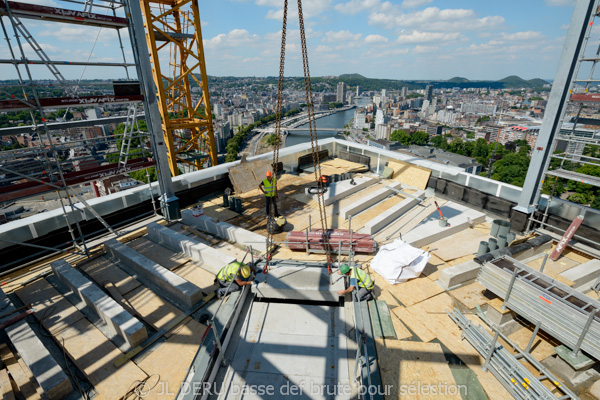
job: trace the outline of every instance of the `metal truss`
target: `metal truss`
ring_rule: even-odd
[[[178,163],[183,163],[198,169],[217,164],[217,159],[202,38],[198,0],[158,0],[148,1],[140,0],[144,17],[147,42],[151,57],[154,82],[158,89],[157,94],[162,121],[163,135],[168,148],[169,167],[173,176],[179,175]],[[191,82],[195,82],[203,94],[196,99],[192,97]],[[170,60],[168,73],[163,71],[159,61],[166,59]]]

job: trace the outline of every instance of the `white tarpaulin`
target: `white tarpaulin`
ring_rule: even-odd
[[[393,242],[385,245],[381,247],[371,263],[371,268],[391,284],[401,283],[413,278],[420,276],[430,258],[430,254],[420,249],[412,247],[402,240],[398,239]]]

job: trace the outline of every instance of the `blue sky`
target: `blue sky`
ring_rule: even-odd
[[[359,73],[367,77],[397,79],[447,79],[458,76],[474,79],[500,79],[509,75],[518,75],[524,78],[553,78],[573,9],[574,0],[514,0],[492,1],[426,0],[387,1],[375,0],[303,0],[303,6],[307,35],[311,75],[316,76]],[[284,0],[200,0],[202,25],[207,70],[210,75],[257,76],[274,76],[278,74],[281,33],[281,10]],[[120,57],[115,32],[93,28],[55,24],[26,20],[27,26],[53,59],[66,60],[86,60],[94,43],[99,38],[90,57],[95,60],[118,61]],[[286,57],[286,76],[302,75],[296,1],[290,0],[288,15],[288,43]],[[83,75],[84,79],[123,77],[122,69],[88,68]],[[63,74],[71,80],[81,77],[82,69],[77,67],[62,67]],[[0,76],[14,78],[14,66],[0,65]],[[72,8],[68,3],[51,0],[42,0],[43,4]],[[4,39],[0,45],[0,58],[10,58]],[[39,77],[50,77],[43,67],[36,67],[35,74]]]

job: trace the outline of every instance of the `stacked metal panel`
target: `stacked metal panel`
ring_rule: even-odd
[[[561,399],[579,399],[576,395],[557,381],[553,375],[545,375],[543,370],[539,378],[534,375],[515,357],[492,337],[480,326],[476,326],[458,310],[454,310],[448,314],[463,331],[463,336],[487,361],[485,366],[516,399],[547,399],[556,400],[557,396],[541,382],[545,379],[551,379],[556,386],[565,394]]]
[[[330,247],[335,253],[341,245],[341,251],[348,251],[352,245],[352,251],[360,253],[372,253],[377,250],[377,246],[371,235],[367,234],[359,234],[354,232],[350,233],[348,230],[334,229],[328,230]],[[289,248],[293,250],[306,250],[307,244],[310,250],[325,250],[325,243],[321,229],[315,229],[308,232],[304,231],[292,231],[288,233],[287,238]]]
[[[600,302],[593,299],[509,257],[504,258],[485,263],[481,267],[478,278],[479,282],[489,290],[506,301],[506,306],[534,324],[541,323],[541,329],[572,349],[584,351],[596,359],[600,359]],[[516,268],[517,272],[511,288],[511,282]]]

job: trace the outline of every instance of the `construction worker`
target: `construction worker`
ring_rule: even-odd
[[[219,289],[216,290],[216,294],[219,299],[225,295],[242,289],[242,286],[252,285],[254,281],[247,280],[250,276],[252,271],[250,267],[237,261],[229,264],[221,269],[217,275],[217,281],[219,285]]]
[[[374,282],[369,274],[358,268],[350,268],[347,264],[341,265],[338,273],[342,275],[349,276],[356,279],[359,288],[355,296],[356,301],[367,301],[373,299],[373,294]],[[342,296],[348,293],[352,293],[356,286],[350,285],[347,289],[338,291],[338,295]]]
[[[266,174],[266,178],[260,183],[259,188],[265,195],[266,199],[266,214],[268,219],[270,216],[270,207],[272,204],[275,217],[279,217],[276,201],[278,197],[277,186],[276,178],[272,176],[272,172],[267,170]]]

